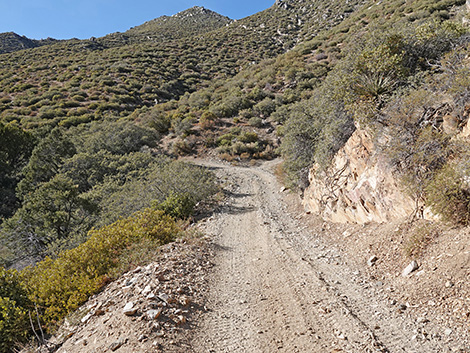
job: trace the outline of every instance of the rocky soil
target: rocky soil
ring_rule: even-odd
[[[91,300],[66,328],[68,339],[56,339],[60,352],[366,352],[470,352],[469,322],[470,308],[469,278],[470,274],[470,232],[466,229],[448,229],[443,226],[435,227],[434,238],[426,240],[426,245],[416,256],[407,256],[404,250],[414,229],[402,224],[368,223],[356,226],[330,223],[304,211],[297,195],[284,189],[277,181],[273,171],[277,162],[268,162],[256,167],[236,166],[221,162],[195,161],[213,169],[223,182],[226,198],[212,216],[200,222],[198,228],[207,234],[207,239],[185,240],[165,247],[154,263],[127,274]],[[415,260],[408,274],[403,271]]]
[[[194,317],[205,311],[204,298],[207,282],[205,277],[212,266],[213,251],[210,245],[202,239],[195,238],[182,240],[162,247],[160,253],[155,255],[155,261],[147,266],[137,268],[106,287],[104,291],[90,299],[87,304],[66,320],[60,329],[58,335],[51,340],[47,347],[41,347],[42,352],[55,351],[63,353],[84,352],[178,352],[187,351],[190,346],[186,332],[194,326]]]

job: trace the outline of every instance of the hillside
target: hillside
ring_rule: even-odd
[[[80,41],[72,40],[19,53],[4,54],[0,56],[2,67],[0,74],[2,89],[0,118],[5,121],[17,121],[26,128],[45,125],[51,127],[60,123],[69,126],[101,118],[110,114],[128,115],[139,108],[178,98],[186,92],[195,91],[216,78],[231,77],[242,68],[275,56],[293,47],[304,30],[314,35],[317,29],[332,26],[342,19],[337,16],[350,8],[338,1],[338,12],[328,12],[322,3],[304,10],[296,3],[286,9],[275,5],[268,10],[226,26],[226,19],[193,9],[198,15],[188,17],[184,13],[170,18],[162,18],[120,34],[115,34],[101,38]],[[177,40],[189,23],[200,32],[203,25],[209,32],[193,38],[183,37]],[[199,26],[194,27],[191,22],[200,15],[204,19]],[[154,39],[161,35],[166,39],[162,41]],[[212,31],[215,25],[224,27]],[[157,37],[153,37],[152,32],[157,33]]]
[[[163,16],[123,32],[85,40],[46,41],[41,45],[10,33],[3,36],[12,52],[0,54],[0,262],[0,271],[0,314],[10,318],[0,339],[0,351],[32,334],[27,314],[36,305],[41,326],[51,334],[64,318],[114,280],[137,266],[144,269],[161,246],[177,239],[198,238],[197,220],[207,224],[199,228],[213,233],[216,269],[209,273],[210,296],[198,296],[199,337],[183,336],[201,352],[213,344],[223,351],[227,346],[246,343],[245,351],[305,351],[311,343],[318,349],[388,352],[423,345],[436,353],[452,345],[464,352],[468,341],[464,328],[468,313],[466,277],[469,273],[467,240],[470,221],[470,107],[470,60],[470,2],[463,0],[348,0],[277,0],[269,9],[236,21],[199,6],[171,16]],[[166,321],[156,323],[145,336],[155,338],[156,346],[168,343],[154,332],[175,338],[189,313],[184,304],[153,298],[152,303]],[[123,300],[134,295],[136,310],[144,310],[143,290],[126,284],[122,292],[114,284],[113,295]],[[286,215],[282,199],[286,190],[306,208],[299,215]],[[132,345],[150,347],[153,343],[137,335]],[[151,286],[179,293],[158,279]],[[274,171],[267,168],[277,156],[283,159]],[[213,314],[202,310],[204,300],[214,305]],[[287,326],[290,338],[275,340]],[[215,322],[225,326],[220,340]],[[445,298],[438,295],[444,277]],[[247,294],[246,303],[232,294]],[[248,272],[234,272],[232,268],[250,268]],[[412,271],[399,276],[408,263]],[[237,314],[250,318],[245,326]],[[284,184],[275,187],[274,174]],[[313,311],[307,298],[316,298]],[[294,347],[299,336],[304,348]],[[241,326],[249,335],[236,334]],[[323,338],[334,331],[334,340]],[[221,160],[244,167],[230,167]],[[225,320],[226,311],[235,321]],[[143,323],[148,317],[138,311]],[[130,314],[129,328],[136,317]]]

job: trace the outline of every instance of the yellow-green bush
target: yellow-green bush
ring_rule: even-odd
[[[66,315],[76,309],[87,300],[89,296],[99,291],[102,286],[121,269],[126,267],[121,256],[128,248],[133,247],[142,242],[160,245],[171,241],[179,234],[180,229],[171,217],[158,210],[145,209],[126,219],[120,220],[110,225],[97,230],[90,231],[88,240],[77,248],[63,252],[55,259],[47,258],[33,267],[23,270],[23,276],[29,290],[31,300],[36,303],[42,312],[42,317],[49,330]]]
[[[15,270],[7,270],[0,266],[0,352],[10,352],[15,343],[23,342],[27,337],[29,330],[29,323],[27,319],[27,310],[30,304],[25,290],[20,282],[19,276]]]
[[[17,306],[15,301],[7,297],[5,298],[0,297],[0,352],[11,352],[14,345],[24,341],[27,337],[29,330],[29,325],[27,319],[27,314],[24,308]]]

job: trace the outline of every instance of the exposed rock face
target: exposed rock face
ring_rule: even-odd
[[[402,219],[411,215],[415,208],[415,202],[408,196],[402,192],[385,157],[375,151],[374,144],[370,134],[365,130],[357,129],[350,138],[346,144],[335,156],[332,170],[326,173],[318,170],[318,165],[312,168],[309,175],[310,186],[306,189],[303,203],[307,211],[314,212],[331,221],[342,223],[346,222],[363,224],[371,221],[376,222],[385,222],[395,219]]]

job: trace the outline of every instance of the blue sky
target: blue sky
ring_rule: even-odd
[[[34,39],[38,39],[50,37],[59,39],[99,37],[114,32],[123,32],[131,27],[139,25],[147,21],[163,15],[172,15],[193,6],[202,6],[234,19],[239,19],[263,10],[274,4],[275,0],[135,0],[131,1],[117,0],[0,0],[0,33],[11,31]]]

